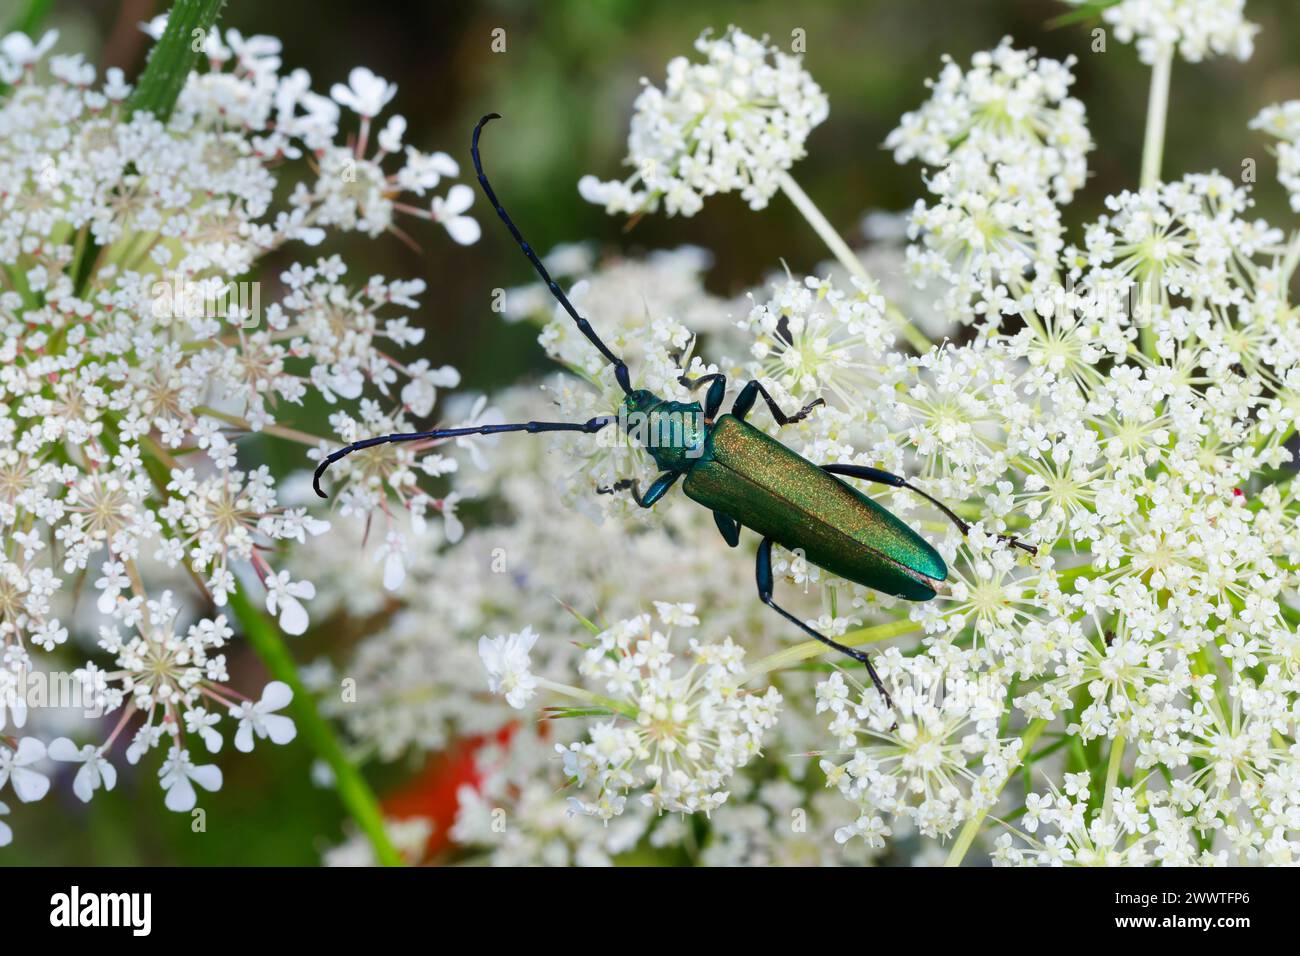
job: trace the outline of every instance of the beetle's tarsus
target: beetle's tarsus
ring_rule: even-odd
[[[617,482],[611,487],[604,487],[598,486],[596,490],[598,494],[612,494],[617,491],[631,489],[632,496],[638,506],[645,509],[652,508],[667,492],[680,476],[680,472],[668,471],[658,476],[644,493],[639,483],[630,479],[624,479]]]
[[[787,417],[785,424],[792,424],[804,420],[815,408],[826,404],[824,399],[819,397],[802,408],[799,412],[792,416]]]
[[[964,537],[970,535],[971,525],[959,517],[947,506],[930,495],[905,480],[901,486],[921,495],[941,510],[956,526]],[[1026,552],[1032,556],[1037,556],[1037,548],[1022,542],[1016,535],[996,534],[997,540],[1012,547]]]
[[[329,459],[324,459],[316,469],[313,476],[313,489],[318,496],[323,499],[328,499],[328,495],[321,489],[320,481],[325,471],[331,463]]]
[[[743,421],[752,409],[759,396],[764,400],[775,422],[780,426],[795,423],[804,419],[815,407],[825,404],[825,400],[819,397],[792,415],[786,415],[761,383],[756,380],[751,380],[742,389],[733,403],[731,414]]]
[[[1038,553],[1038,549],[1034,546],[1021,542],[1017,536],[1000,534],[997,536],[998,540],[1014,548],[1017,548],[1031,555],[1036,557]]]
[[[868,657],[865,653],[853,650],[848,650],[849,656],[863,663],[876,690],[880,694],[889,710],[894,713],[896,718],[897,713],[892,697],[884,686]],[[890,731],[897,729],[898,724],[896,719]],[[842,646],[831,642],[833,646]]]

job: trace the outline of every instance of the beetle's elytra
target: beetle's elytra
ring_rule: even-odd
[[[759,430],[732,415],[722,415],[710,431],[703,454],[688,472],[682,488],[688,497],[791,550],[799,550],[812,564],[866,587],[913,601],[930,600],[936,593],[933,585],[946,579],[948,570],[942,558],[928,542],[883,507]]]

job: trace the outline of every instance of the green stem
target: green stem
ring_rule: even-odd
[[[980,830],[988,812],[986,808],[967,821],[960,832],[944,865],[948,867],[959,867]],[[1030,753],[1033,745],[1050,722],[1046,719],[1038,719],[1029,724],[1021,736],[1023,742],[1021,751],[1024,755]],[[991,797],[996,798],[1013,774],[1009,773]]]
[[[745,682],[770,672],[787,668],[806,660],[819,656],[832,650],[826,644],[815,640],[810,640],[792,646],[758,660],[746,671]],[[883,624],[853,630],[836,639],[840,643],[850,647],[884,640],[919,630],[920,624],[905,618]]]
[[[1114,798],[1114,790],[1117,784],[1125,750],[1125,739],[1121,734],[1113,739],[1109,754],[1103,799],[1102,812],[1103,817],[1109,816]]]
[[[38,31],[52,4],[52,0],[29,0],[14,18],[6,26],[0,27],[0,37],[9,33],[24,33],[34,40],[38,39]],[[0,83],[0,97],[10,93],[11,88],[8,84]]]
[[[1141,169],[1140,189],[1154,188],[1160,181],[1169,99],[1170,83],[1174,50],[1170,48],[1158,53],[1152,72]]]
[[[1139,187],[1144,190],[1155,188],[1160,182],[1169,99],[1169,92],[1174,50],[1172,46],[1166,50],[1159,52],[1152,70]],[[1156,357],[1156,342],[1152,315],[1145,315],[1140,326],[1140,343],[1143,354],[1151,358]],[[1150,298],[1146,307],[1153,310],[1154,304]]]
[[[318,447],[322,439],[318,437],[286,426],[268,425],[261,427],[260,432],[294,441],[314,448]],[[247,420],[235,415],[220,411],[212,407],[199,405],[191,410],[194,415],[201,417],[210,417],[225,422],[230,425],[255,434],[258,430]]]
[[[781,172],[779,179],[780,187],[845,269],[853,276],[864,282],[872,282],[871,278],[862,263],[812,201],[787,172]],[[891,305],[886,307],[886,315],[893,321],[910,345],[920,354],[927,354],[934,346],[921,330],[911,323],[897,307]]]
[[[1057,585],[1062,592],[1066,592],[1068,588],[1079,577],[1089,574],[1101,576],[1102,572],[1096,572],[1089,562],[1057,572]]]
[[[202,39],[216,22],[226,0],[177,0],[170,11],[163,35],[151,50],[147,64],[127,105],[129,114],[144,110],[151,112],[161,121],[166,122],[189,75],[198,61],[202,46]]]
[[[201,40],[215,24],[226,0],[177,0],[168,14],[167,25],[162,36],[151,50],[147,64],[126,104],[127,116],[141,110],[153,113],[162,123],[168,120],[187,78],[197,62],[202,46]],[[75,263],[70,275],[78,295],[86,295],[101,264],[103,251],[92,237],[81,243],[80,238]]]
[[[10,23],[6,32],[23,32],[33,39],[37,39],[36,34],[49,11],[54,0],[29,0],[21,11]]]
[[[302,683],[296,663],[282,639],[277,628],[249,599],[241,588],[230,593],[230,608],[242,627],[245,637],[263,661],[274,678],[287,684],[293,691],[292,706],[299,731],[317,756],[326,762],[333,772],[336,790],[343,804],[369,840],[380,864],[386,866],[399,866],[404,863],[388,837],[378,800],[364,778],[348,758],[329,724],[320,714],[313,697]]]
[[[638,715],[636,708],[621,702],[605,697],[575,686],[551,681],[544,678],[538,678],[538,685],[554,692],[593,704],[602,709],[622,716],[634,721]]]

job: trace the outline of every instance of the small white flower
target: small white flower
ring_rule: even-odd
[[[102,568],[103,576],[95,580],[95,586],[101,590],[97,603],[97,608],[101,614],[112,614],[116,608],[119,595],[130,587],[130,581],[125,569],[125,565],[118,561],[109,560],[103,563]]]
[[[453,388],[460,383],[460,374],[454,367],[445,365],[434,368],[426,359],[421,359],[408,365],[410,380],[401,391],[401,400],[414,416],[422,418],[430,414],[436,401],[439,388]]]
[[[4,822],[0,820],[0,847],[4,847],[12,843],[13,833],[11,828]],[[0,815],[5,815],[9,814],[9,807],[0,801]]]
[[[26,33],[16,31],[0,38],[0,55],[16,65],[22,67],[31,66],[41,59],[58,40],[58,31],[50,30],[43,34],[39,41],[34,43]]]
[[[464,526],[457,514],[457,508],[462,497],[459,492],[451,492],[440,501],[438,507],[444,522],[444,531],[447,541],[454,544],[460,541],[464,533]]]
[[[347,86],[336,83],[331,87],[330,95],[333,100],[342,106],[352,110],[367,120],[379,114],[397,92],[397,87],[364,67],[356,67],[350,71]]]
[[[457,423],[457,428],[502,424],[505,420],[503,413],[498,409],[488,407],[488,396],[480,395],[474,401],[469,413],[463,421]],[[464,436],[454,439],[457,447],[465,449],[475,467],[482,472],[488,469],[488,461],[483,452],[484,447],[496,446],[500,438],[499,434],[486,436]]]
[[[390,116],[385,126],[378,136],[378,143],[383,151],[393,153],[401,150],[401,142],[407,126],[407,122],[403,116],[395,114]]]
[[[150,38],[155,41],[160,40],[165,31],[168,18],[168,14],[157,14],[148,21],[142,21],[138,22],[138,28]]]
[[[675,603],[655,601],[654,605],[662,623],[670,627],[694,627],[699,625],[700,621],[695,612],[695,605],[688,603]]]
[[[223,780],[220,768],[215,765],[196,765],[192,762],[188,751],[173,746],[159,773],[161,785],[166,794],[165,801],[167,808],[176,812],[186,812],[193,809],[198,801],[194,783],[211,793],[221,789]]]
[[[282,681],[272,681],[264,688],[261,700],[255,703],[247,701],[241,703],[239,707],[231,709],[231,716],[240,722],[234,739],[236,748],[242,752],[252,752],[255,738],[268,738],[275,744],[287,744],[296,737],[296,726],[290,717],[276,713],[291,703],[294,691]]]
[[[0,731],[4,730],[7,725],[6,711],[15,729],[20,729],[25,726],[28,714],[28,706],[24,691],[26,669],[16,671],[0,669]]]
[[[455,184],[448,192],[446,197],[434,197],[431,203],[432,218],[443,225],[454,241],[462,245],[469,245],[474,243],[481,237],[481,228],[476,220],[464,214],[472,207],[474,199],[473,189],[465,184]]]
[[[276,574],[268,575],[265,581],[267,591],[266,598],[266,607],[271,614],[278,615],[279,624],[286,634],[301,635],[307,630],[309,619],[306,609],[298,599],[303,598],[310,599],[315,596],[315,588],[311,581],[292,582],[288,571],[281,571]]]
[[[126,756],[129,764],[134,765],[138,763],[142,757],[159,744],[164,730],[161,724],[153,724],[145,723],[139,727],[126,751]]]
[[[101,787],[107,791],[114,789],[117,778],[116,770],[104,755],[102,748],[87,744],[79,748],[69,738],[61,737],[51,742],[48,752],[50,758],[58,761],[82,764],[74,777],[73,790],[76,796],[84,802],[90,802],[95,791]]]
[[[217,713],[212,713],[201,707],[196,707],[185,712],[184,717],[187,732],[199,736],[209,753],[219,753],[225,740],[216,728],[221,719],[221,715]]]
[[[400,588],[406,577],[405,557],[407,550],[405,536],[394,530],[386,535],[384,544],[376,549],[373,560],[377,563],[382,563],[384,568],[383,577],[383,586],[390,591],[395,591]]]
[[[530,652],[539,635],[530,628],[525,628],[522,632],[490,638],[485,635],[481,637],[478,646],[479,655],[487,672],[489,691],[504,695],[511,707],[522,709],[526,702],[535,694],[538,683],[537,679],[530,671]]]
[[[46,746],[36,738],[26,737],[19,740],[15,750],[0,744],[0,789],[8,782],[21,802],[31,802],[41,799],[48,791],[50,784],[48,777],[31,767],[46,757]]]

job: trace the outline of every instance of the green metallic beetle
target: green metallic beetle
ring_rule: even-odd
[[[631,387],[628,369],[574,308],[500,204],[483,170],[478,145],[483,126],[499,114],[489,114],[481,119],[473,131],[471,155],[482,190],[538,274],[580,330],[610,364],[626,397],[619,415],[594,418],[582,423],[534,422],[447,429],[375,437],[356,442],[329,454],[316,469],[313,486],[321,498],[320,478],[329,465],[356,450],[392,442],[422,441],[511,432],[596,432],[618,420],[631,434],[648,422],[673,423],[670,429],[652,429],[645,445],[662,472],[643,494],[636,482],[626,481],[596,491],[603,494],[629,489],[639,506],[650,509],[683,476],[686,495],[710,510],[725,541],[735,548],[742,525],[762,535],[755,566],[759,599],[814,638],[864,664],[876,689],[893,705],[868,656],[818,632],[773,601],[772,544],[803,554],[810,563],[865,587],[913,601],[929,601],[948,574],[944,560],[930,544],[897,517],[835,476],[851,477],[914,491],[939,508],[965,535],[970,527],[946,506],[896,474],[869,467],[845,464],[816,465],[744,421],[759,396],[764,400],[779,426],[799,421],[823,401],[816,400],[793,415],[786,415],[757,380],[743,386],[728,414],[719,415],[726,391],[726,377],[717,373],[680,381],[692,391],[708,384],[705,402],[679,403]],[[1001,536],[1007,543],[1033,554],[1037,550],[1009,536]]]

